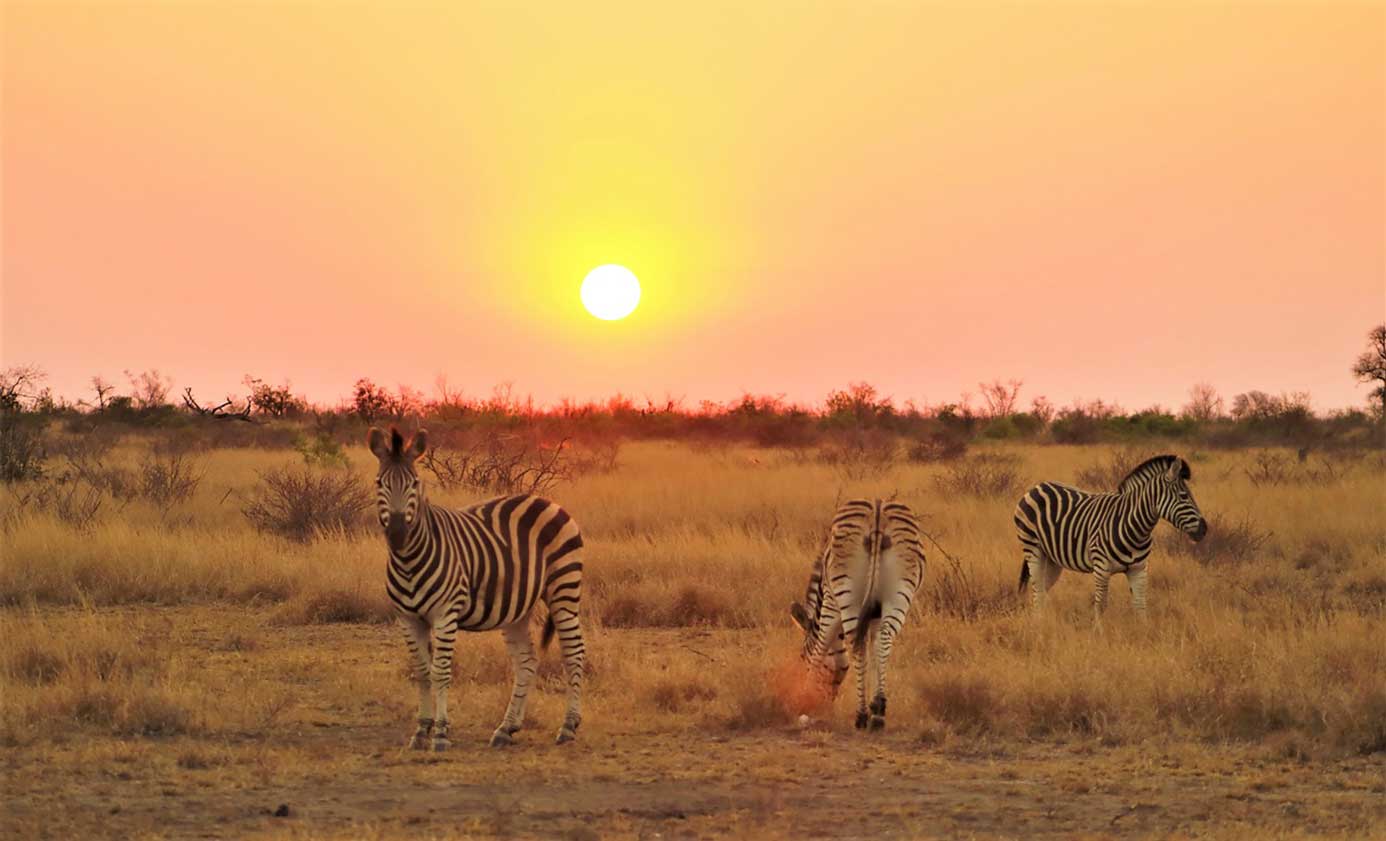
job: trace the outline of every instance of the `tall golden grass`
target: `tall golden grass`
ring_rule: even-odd
[[[906,728],[928,745],[989,740],[1093,738],[1115,743],[1157,738],[1273,741],[1287,751],[1386,751],[1386,473],[1379,456],[1341,464],[1332,478],[1255,485],[1250,451],[1189,452],[1198,502],[1229,537],[1205,551],[1193,550],[1166,525],[1151,563],[1151,618],[1144,625],[1131,615],[1120,579],[1102,632],[1090,625],[1091,579],[1064,573],[1043,618],[1034,619],[1015,590],[1021,564],[1011,520],[1015,494],[943,493],[945,467],[895,460],[873,475],[785,451],[646,443],[626,446],[616,471],[574,479],[551,493],[580,521],[587,543],[584,603],[592,652],[590,717],[619,716],[655,727],[757,728],[788,723],[796,706],[776,694],[798,643],[786,608],[800,594],[835,503],[846,496],[895,496],[912,504],[942,548],[926,545],[929,565],[921,597],[893,659],[889,728]],[[323,535],[304,545],[254,531],[242,513],[260,473],[298,457],[243,449],[203,453],[204,480],[187,503],[163,509],[138,499],[79,530],[46,513],[16,509],[20,487],[0,491],[4,546],[0,575],[0,660],[6,740],[70,722],[126,734],[269,728],[284,695],[267,676],[254,704],[236,711],[196,667],[197,641],[176,641],[150,630],[146,607],[240,612],[262,618],[265,629],[359,622],[383,652],[403,648],[385,622],[382,539],[368,529]],[[995,446],[1023,483],[1046,479],[1069,481],[1111,458],[1111,447]],[[479,682],[477,709],[499,711],[508,690],[507,661],[496,640],[482,640],[457,661],[460,680]],[[369,696],[402,720],[408,716],[402,661],[389,654],[387,665],[359,672],[337,689],[344,699]],[[267,656],[251,637],[212,641],[248,663]],[[358,449],[349,468],[368,483],[372,461]],[[431,489],[434,501],[461,505],[471,497]],[[839,699],[830,727],[848,721],[850,701]],[[133,462],[141,453],[130,443],[112,456]]]

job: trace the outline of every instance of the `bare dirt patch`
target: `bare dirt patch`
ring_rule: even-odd
[[[62,725],[40,719],[3,751],[4,803],[0,808],[0,837],[295,838],[915,838],[1386,837],[1386,773],[1381,755],[1310,759],[1283,745],[1215,745],[1177,741],[1107,746],[1099,738],[1052,741],[990,740],[952,735],[939,744],[907,716],[885,733],[868,737],[853,730],[845,697],[829,720],[803,731],[770,724],[738,732],[723,723],[718,699],[693,698],[673,712],[628,699],[614,672],[616,658],[653,670],[663,651],[692,647],[703,654],[708,687],[746,675],[722,670],[732,638],[695,631],[609,631],[596,636],[609,655],[594,662],[605,674],[594,682],[578,744],[558,748],[551,741],[561,710],[560,694],[549,687],[536,698],[531,722],[514,747],[496,752],[484,745],[504,706],[505,670],[487,667],[454,687],[454,750],[441,756],[401,750],[411,720],[395,630],[377,625],[271,625],[270,612],[231,607],[102,610],[142,639],[157,630],[168,662],[156,687],[186,714],[187,725],[176,735],[130,736],[95,723]],[[463,649],[463,660],[489,661],[493,640],[476,636]],[[93,621],[77,610],[55,624]],[[901,694],[891,702],[906,709],[921,701]],[[752,646],[754,631],[730,634]]]

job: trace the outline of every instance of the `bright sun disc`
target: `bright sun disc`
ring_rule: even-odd
[[[641,292],[638,280],[631,271],[620,265],[608,264],[593,268],[583,280],[580,291],[580,297],[585,308],[595,317],[605,320],[619,320],[629,315],[637,306]]]

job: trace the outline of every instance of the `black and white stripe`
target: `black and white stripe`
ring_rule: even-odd
[[[918,521],[909,507],[903,503],[858,499],[844,502],[834,515],[827,543],[814,568],[804,602],[791,605],[791,616],[806,633],[802,654],[807,664],[836,690],[845,676],[843,649],[847,649],[857,678],[858,700],[856,727],[875,730],[885,726],[887,666],[895,637],[901,629],[924,575],[925,563]],[[874,658],[876,689],[868,711],[866,667]],[[869,637],[875,636],[868,654]]]
[[[1029,584],[1035,610],[1040,610],[1045,594],[1064,569],[1095,575],[1094,609],[1099,619],[1105,607],[1110,575],[1125,572],[1136,611],[1145,614],[1147,560],[1152,544],[1152,532],[1162,518],[1198,541],[1206,535],[1207,523],[1187,486],[1192,473],[1187,462],[1173,454],[1153,457],[1135,468],[1120,482],[1116,493],[1092,493],[1052,481],[1038,484],[1022,496],[1013,516],[1023,553],[1020,581],[1021,591]]]
[[[413,462],[427,449],[426,431],[420,430],[407,445],[397,430],[370,429],[367,442],[379,461],[376,491],[378,514],[388,545],[387,590],[412,655],[419,694],[418,726],[409,746],[445,750],[448,746],[447,694],[457,631],[501,631],[516,671],[510,703],[490,742],[494,746],[507,745],[523,723],[526,700],[539,662],[529,632],[531,613],[541,598],[549,609],[542,640],[546,646],[555,631],[559,637],[568,685],[567,712],[556,741],[572,741],[579,724],[585,651],[579,621],[582,564],[576,552],[584,545],[576,523],[559,505],[533,495],[499,497],[457,511],[429,504]]]

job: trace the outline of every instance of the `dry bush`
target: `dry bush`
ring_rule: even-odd
[[[880,429],[852,429],[835,435],[817,451],[818,462],[835,467],[845,478],[855,481],[879,475],[887,471],[894,465],[899,447],[895,435]]]
[[[1121,481],[1138,465],[1157,454],[1153,449],[1128,446],[1109,452],[1105,458],[1077,472],[1076,479],[1078,486],[1094,492],[1105,493],[1115,493]]]
[[[944,494],[985,498],[1015,496],[1020,492],[1021,484],[1018,468],[1019,460],[1011,454],[981,453],[966,458],[948,465],[941,474],[934,477],[934,483],[937,489]]]
[[[1256,558],[1271,545],[1273,533],[1260,527],[1248,513],[1237,518],[1214,513],[1207,516],[1208,528],[1206,536],[1200,542],[1194,542],[1179,530],[1171,530],[1162,537],[1163,548],[1170,553],[1188,556],[1205,565],[1224,563],[1236,563]]]
[[[243,510],[245,516],[258,530],[301,542],[306,542],[324,533],[353,531],[363,525],[363,514],[372,503],[371,495],[363,483],[347,471],[325,471],[306,468],[294,469],[285,467],[264,473],[251,501]]]
[[[544,493],[558,482],[571,476],[574,466],[568,455],[569,439],[565,438],[553,443],[540,441],[535,435],[508,432],[494,429],[464,431],[446,431],[434,435],[430,446],[419,462],[432,473],[443,489],[464,488],[493,493]],[[595,459],[590,465],[600,464]]]
[[[752,627],[756,621],[730,586],[721,587],[689,582],[669,588],[658,589],[652,586],[625,588],[609,596],[597,598],[597,614],[606,627],[670,627],[711,626],[731,628]]]
[[[918,463],[929,463],[943,461],[950,461],[963,457],[968,450],[968,439],[966,435],[958,431],[946,429],[934,432],[910,446],[907,452],[908,461]]]
[[[292,597],[277,609],[270,617],[271,623],[278,625],[302,625],[343,623],[366,624],[381,624],[393,621],[394,612],[385,595],[382,587],[373,595],[357,590],[350,591],[336,589],[303,591]]]
[[[572,478],[588,475],[602,475],[611,473],[618,468],[621,443],[615,438],[586,441],[574,447],[568,452],[567,477]]]
[[[57,477],[36,482],[15,494],[15,506],[6,518],[10,525],[26,510],[34,510],[51,516],[66,526],[78,532],[88,532],[99,523],[106,499],[101,490],[77,480],[70,480],[65,477]]]
[[[925,592],[924,598],[918,599],[916,613],[920,610],[927,610],[935,614],[967,620],[973,620],[984,615],[1005,613],[1015,609],[1017,601],[1010,588],[987,587],[980,582],[973,568],[964,564],[957,558],[938,551],[932,552],[925,550],[928,560],[923,588]]]
[[[43,475],[47,453],[42,426],[39,421],[12,412],[0,412],[0,481],[5,483],[34,480]]]
[[[161,453],[157,452],[151,453],[142,459],[139,467],[138,484],[140,495],[161,509],[166,510],[171,507],[185,502],[194,494],[204,474],[202,466],[184,451],[169,450]]]
[[[1305,451],[1301,451],[1301,458],[1293,460],[1285,453],[1266,450],[1256,454],[1244,469],[1245,474],[1252,484],[1258,487],[1269,487],[1283,485],[1325,485],[1343,481],[1351,469],[1351,462],[1346,463],[1324,458],[1310,460]]]

